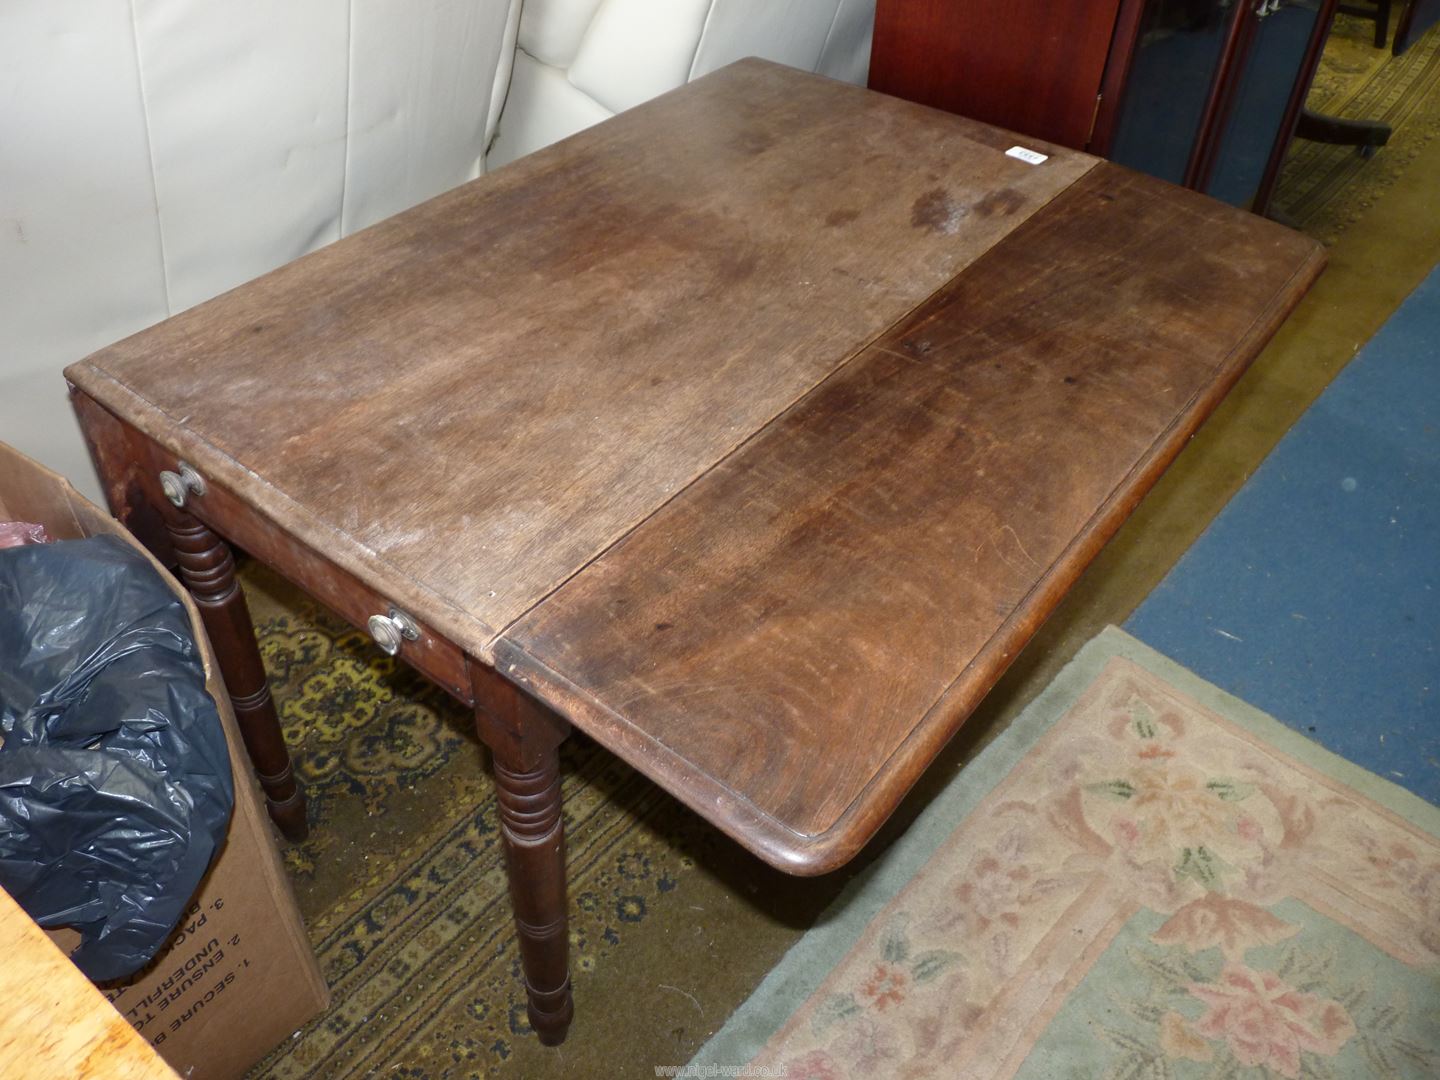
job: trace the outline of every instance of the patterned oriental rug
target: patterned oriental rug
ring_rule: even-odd
[[[1383,121],[1394,128],[1390,142],[1369,159],[1362,158],[1354,148],[1295,140],[1279,177],[1275,206],[1309,234],[1330,246],[1393,186],[1403,179],[1423,149],[1440,135],[1440,27],[1425,34],[1400,57],[1373,47],[1374,23],[1342,14],[1337,17],[1306,103],[1313,111],[1349,119]]]
[[[1097,638],[922,816],[919,822],[788,955],[694,1063],[783,1067],[787,1080],[899,1077],[1286,1077],[1435,1077],[1440,1064],[1440,809],[1332,755],[1112,628]]]

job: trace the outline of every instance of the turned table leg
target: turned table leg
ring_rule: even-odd
[[[474,663],[471,676],[477,702],[476,719],[480,736],[491,748],[511,900],[515,918],[527,995],[527,1012],[531,1025],[544,1045],[559,1045],[565,1038],[574,1012],[568,968],[568,912],[558,748],[570,730],[564,720],[514,687],[490,669]]]
[[[183,498],[172,507],[157,488],[157,476],[147,441],[78,388],[71,387],[71,399],[111,512],[165,565],[178,564],[179,574],[198,607],[228,691],[246,749],[266,795],[268,811],[284,836],[292,840],[302,840],[307,832],[304,798],[295,780],[257,646],[247,604],[235,578],[233,555],[222,539],[182,508]]]
[[[552,751],[538,769],[525,772],[510,771],[496,756],[494,767],[511,897],[524,971],[529,1021],[543,1044],[556,1046],[564,1040],[574,1013],[568,969],[568,930],[563,828],[557,751]]]
[[[178,565],[179,575],[198,607],[221,671],[246,748],[265,795],[269,814],[285,837],[296,842],[308,834],[304,796],[297,784],[269,688],[244,594],[235,577],[235,561],[228,545],[209,528],[186,512],[172,511],[165,514],[166,527]]]

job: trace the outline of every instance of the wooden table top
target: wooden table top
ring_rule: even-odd
[[[178,1080],[176,1074],[5,891],[0,889],[0,995],[6,1006],[0,1014],[0,1076],[40,1080]]]
[[[770,862],[814,874],[844,863],[874,831],[1309,286],[1324,260],[1316,244],[1284,228],[1083,155],[761,61],[744,61],[309,256],[103,351],[66,372],[74,384],[296,537],[544,701]],[[1050,156],[1037,166],[1004,153],[1017,142]]]

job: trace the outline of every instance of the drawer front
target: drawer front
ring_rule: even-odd
[[[348,572],[307,547],[207,476],[205,495],[190,495],[183,509],[361,630],[368,630],[367,623],[372,616],[389,614],[393,603]],[[396,655],[468,706],[475,704],[467,660],[463,650],[408,613],[414,623],[416,638],[403,640]],[[162,470],[179,471],[178,458],[152,442],[150,455],[155,476]]]

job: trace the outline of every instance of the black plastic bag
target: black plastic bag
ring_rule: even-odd
[[[72,926],[83,936],[71,959],[94,981],[127,976],[148,964],[174,928],[226,834],[234,797],[224,731],[204,684],[204,671],[185,608],[145,558],[113,536],[0,550],[0,878],[0,882],[42,927]]]

